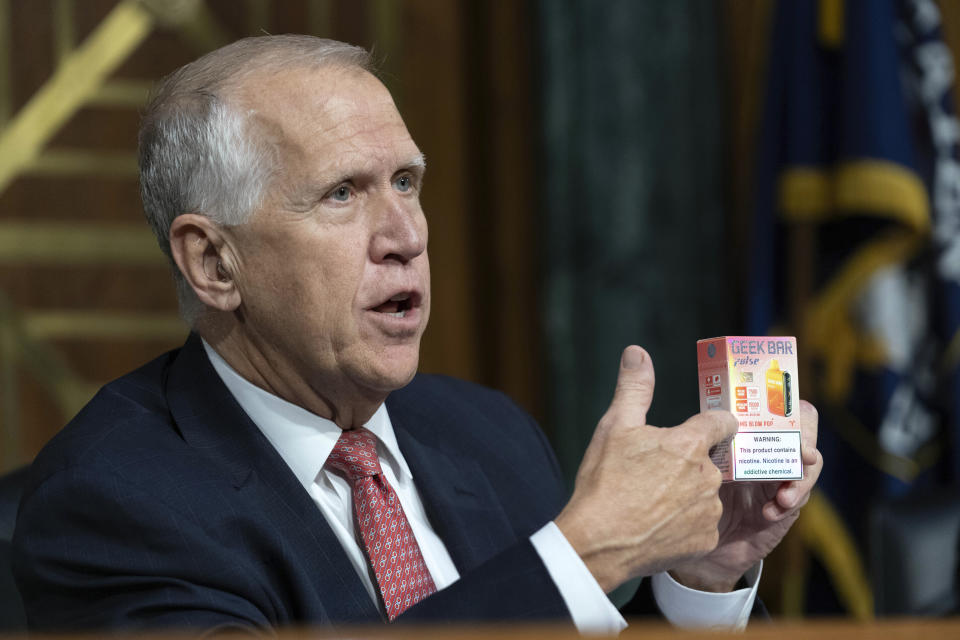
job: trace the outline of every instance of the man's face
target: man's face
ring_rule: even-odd
[[[279,145],[282,167],[270,185],[262,207],[247,224],[232,229],[238,264],[234,270],[241,297],[242,330],[266,360],[279,390],[304,383],[310,391],[335,406],[340,395],[376,398],[409,382],[417,369],[420,340],[427,323],[430,305],[430,278],[427,254],[427,225],[419,200],[424,168],[422,155],[411,138],[386,88],[370,74],[356,69],[329,68],[297,69],[257,77],[246,83],[244,101]],[[286,399],[307,406],[300,397]]]

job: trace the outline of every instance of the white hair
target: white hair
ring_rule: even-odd
[[[204,308],[172,258],[168,234],[173,220],[183,213],[200,213],[221,225],[237,225],[245,223],[259,207],[280,160],[276,148],[258,128],[255,119],[234,100],[243,80],[256,72],[304,67],[333,66],[354,67],[372,72],[372,64],[367,50],[341,42],[302,35],[283,35],[248,38],[232,43],[180,68],[157,85],[145,110],[139,133],[139,165],[141,194],[145,213],[162,250],[171,261],[181,315],[191,326]]]

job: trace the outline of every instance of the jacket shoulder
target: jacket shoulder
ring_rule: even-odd
[[[34,460],[25,494],[29,494],[32,488],[58,472],[77,465],[94,466],[105,464],[115,467],[127,466],[161,446],[179,439],[165,398],[164,387],[167,369],[179,351],[174,350],[107,384],[51,439]]]
[[[537,422],[504,393],[473,383],[442,375],[418,374],[409,385],[392,393],[386,402],[392,418],[398,414],[406,418],[402,422],[412,424],[418,420],[416,428],[423,438],[446,442],[493,467],[516,465],[522,466],[536,460],[547,471],[552,483],[562,483],[561,473],[551,445]]]
[[[504,393],[484,386],[445,375],[419,374],[405,387],[392,393],[390,397],[390,404],[403,407],[416,406],[423,410],[444,414],[457,413],[473,410],[482,415],[521,420],[535,426],[534,419]]]

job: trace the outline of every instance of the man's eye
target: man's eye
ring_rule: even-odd
[[[410,190],[413,186],[412,180],[409,175],[401,176],[394,181],[394,185],[397,190],[402,192],[406,192]]]
[[[341,185],[332,191],[330,195],[331,199],[341,202],[345,202],[349,200],[351,192],[349,187],[345,185]]]

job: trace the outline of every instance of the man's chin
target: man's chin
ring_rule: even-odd
[[[388,357],[374,363],[367,382],[369,387],[383,393],[389,393],[405,386],[413,379],[417,372],[419,361],[419,352],[415,349],[413,354],[383,354]]]

